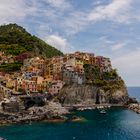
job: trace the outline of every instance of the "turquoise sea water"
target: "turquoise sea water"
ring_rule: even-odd
[[[140,87],[128,87],[128,91],[130,96],[133,97],[135,97],[140,103]]]
[[[91,111],[75,112],[75,114],[79,116],[83,116],[86,120],[87,121],[77,123],[77,122],[55,123],[35,123],[31,125],[25,124],[27,125],[18,125],[6,126],[0,127],[0,136],[6,138],[8,139],[6,140],[140,140],[140,115],[137,114],[124,108],[123,108],[115,107],[117,108],[113,108],[109,109],[105,115],[101,114],[96,110]],[[140,88],[139,89],[128,90],[133,92],[135,90],[135,94],[132,96],[136,97],[140,97],[139,94]]]

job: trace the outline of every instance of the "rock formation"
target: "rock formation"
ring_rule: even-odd
[[[82,106],[98,104],[108,104],[106,103],[115,104],[125,104],[128,100],[128,96],[126,87],[124,86],[121,88],[117,89],[113,91],[107,90],[109,91],[104,91],[104,90],[98,87],[90,85],[68,85],[70,86],[66,86],[61,90],[59,95],[58,96],[59,101],[64,105],[67,105],[71,106],[75,105],[79,105],[81,104]]]

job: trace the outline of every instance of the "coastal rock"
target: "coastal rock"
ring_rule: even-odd
[[[114,91],[110,91],[105,93],[105,95],[109,95],[107,99],[107,102],[113,104],[126,104],[129,99],[129,98],[126,87],[125,86],[120,89],[118,89]]]
[[[139,114],[140,114],[140,103],[133,103],[132,105],[131,103],[128,107],[128,109],[129,109]]]
[[[45,105],[41,107],[39,107],[35,106],[28,109],[29,115],[34,115],[34,114],[38,115],[42,115],[47,114],[48,115],[52,115],[52,116],[56,114],[59,115],[65,114],[69,113],[67,109],[63,107],[62,106],[61,104],[57,102],[51,102],[53,101],[49,102]]]
[[[68,121],[73,122],[80,122],[85,121],[85,118],[76,116],[72,116]]]
[[[139,102],[135,99],[137,98],[133,98],[129,97],[129,99],[127,103],[128,105],[131,104],[137,104]]]
[[[0,125],[3,125],[17,123],[28,123],[46,120],[55,121],[53,122],[57,121],[57,122],[61,121],[65,121],[67,118],[62,115],[69,113],[69,112],[66,108],[62,107],[60,103],[54,102],[50,101],[52,102],[49,102],[45,105],[41,107],[35,106],[21,112],[11,112],[13,113],[9,112],[1,111],[0,114]]]
[[[59,95],[58,96],[59,101],[65,106],[72,106],[76,105],[89,106],[95,104],[124,104],[128,101],[128,97],[127,90],[125,86],[119,89],[112,91],[106,91],[106,92],[100,88],[90,85],[68,85],[70,86],[66,86],[61,90]]]

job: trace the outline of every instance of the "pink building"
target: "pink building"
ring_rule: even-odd
[[[61,90],[64,85],[64,82],[60,80],[56,80],[58,81],[53,81],[51,86],[48,91],[50,92],[48,93],[54,94],[58,94],[60,90]]]
[[[22,85],[22,89],[25,91],[35,92],[38,91],[37,85],[35,81],[25,80],[24,80]]]
[[[106,58],[101,56],[97,56],[95,60],[95,64],[99,66],[102,73],[103,72],[108,72],[112,70],[112,67],[111,62],[109,58]]]
[[[0,56],[5,55],[3,54],[5,53],[0,51]]]

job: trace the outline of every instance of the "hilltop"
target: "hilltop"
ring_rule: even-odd
[[[10,55],[16,56],[27,53],[33,56],[38,56],[45,57],[49,58],[55,56],[59,56],[63,55],[63,53],[55,48],[49,45],[45,42],[37,37],[32,35],[29,33],[22,27],[16,24],[7,24],[9,25],[4,25],[0,26],[0,51],[4,52],[5,54]]]

